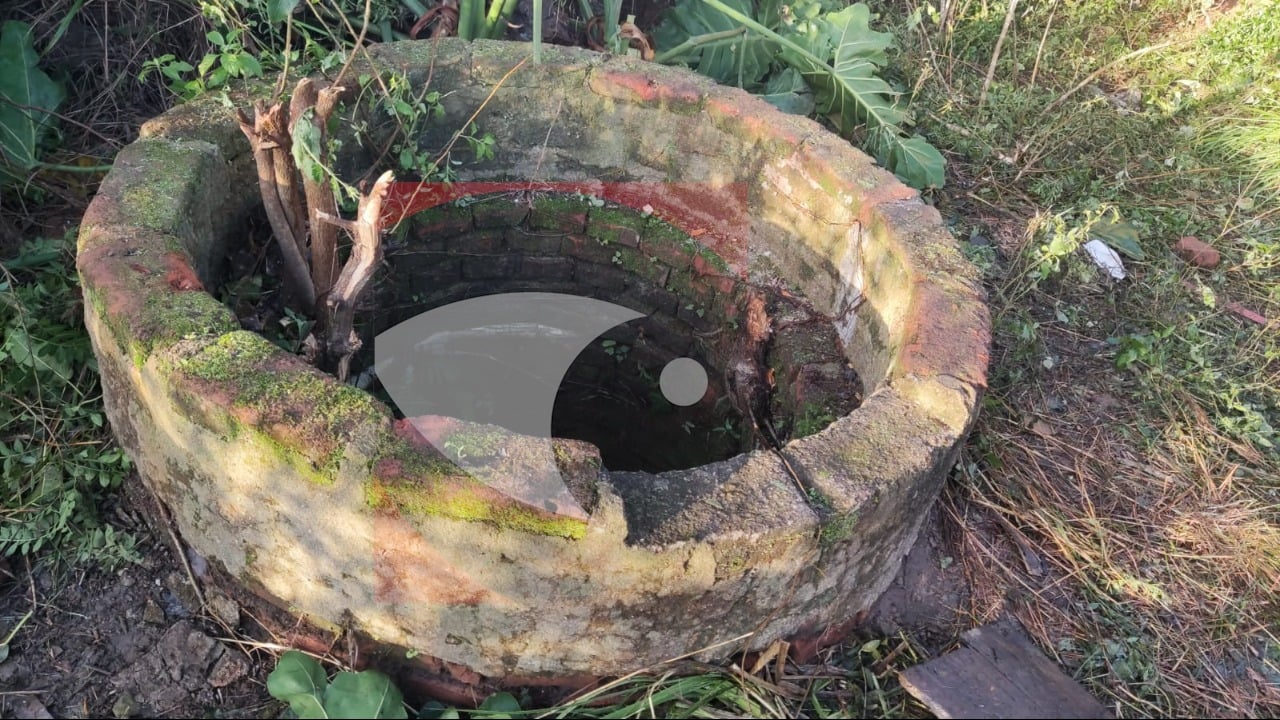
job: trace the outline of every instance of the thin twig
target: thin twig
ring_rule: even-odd
[[[279,76],[273,96],[273,101],[278,101],[284,90],[290,67],[290,50],[292,42],[292,11],[286,17],[286,31],[283,56],[284,58],[284,63]]]
[[[1034,88],[1042,55],[1058,5],[1058,0],[1054,0],[1040,41],[1038,46],[1035,60],[1033,66],[1033,70],[1028,84]]]
[[[653,61],[659,64],[675,60],[688,51],[718,43],[735,40],[749,32],[745,26],[732,29],[704,34],[687,38],[678,46],[665,50],[654,57]]]
[[[355,56],[357,49],[363,47],[370,21],[372,0],[366,0],[361,28],[352,50],[348,56],[346,61],[334,81],[334,85],[340,85],[342,80],[349,68]],[[345,15],[342,14],[340,6],[334,3],[335,7],[339,9],[339,15],[345,19]],[[352,29],[348,26],[348,30]]]
[[[772,450],[779,458],[802,496],[808,497],[808,491],[798,474],[794,469],[786,456],[784,452],[783,446],[775,432],[771,423],[766,419],[763,423],[773,441],[774,446]]]
[[[1182,41],[1167,41],[1146,47],[1131,52],[1114,60],[1091,73],[1082,81],[1045,107],[1040,114],[1042,116],[1050,112],[1077,92],[1085,87],[1109,70],[1122,63],[1165,48]]]
[[[510,69],[504,75],[493,88],[485,99],[462,125],[456,131],[433,163],[437,166],[446,159],[457,141],[489,103],[506,81],[530,59],[528,55]]]
[[[187,576],[200,604],[200,610],[203,612],[207,606],[206,600],[202,590],[196,579],[186,555],[184,547],[173,528],[173,519],[167,508],[156,498],[156,504],[163,517],[163,522]]]
[[[620,686],[632,678],[649,673],[662,666],[669,665],[724,646],[734,644],[752,637],[756,633],[748,632],[726,640],[722,641],[673,657],[649,667],[638,669],[617,678],[597,688],[583,692],[575,697],[571,696],[560,703],[560,708],[572,703],[585,704],[602,695],[612,689]],[[558,710],[554,708],[535,716],[541,718],[549,717]]]
[[[998,62],[1002,47],[1014,19],[1018,0],[1010,0],[1001,30],[994,47],[978,100],[978,107],[982,107],[985,103],[989,88],[992,82]]]
[[[64,122],[75,126],[87,133],[93,135],[116,150],[122,147],[122,143],[107,137],[90,126],[50,109],[15,102],[8,97],[0,97],[0,101],[15,108],[29,113],[38,112],[52,116]]]

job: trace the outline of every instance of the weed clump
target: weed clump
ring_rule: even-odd
[[[92,559],[110,565],[138,559],[133,536],[117,530],[102,520],[99,508],[109,492],[119,486],[131,467],[128,457],[116,446],[106,423],[94,354],[82,322],[82,307],[68,238],[55,240],[39,239],[25,243],[15,257],[0,261],[0,325],[6,329],[0,347],[0,555],[26,555],[46,551],[80,561]]]

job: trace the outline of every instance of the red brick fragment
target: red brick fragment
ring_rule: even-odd
[[[1268,325],[1267,318],[1258,313],[1235,302],[1231,302],[1224,306],[1226,310],[1244,319],[1264,327]]]
[[[180,291],[200,291],[204,289],[200,280],[186,259],[177,252],[166,255],[168,269],[166,280],[173,289]]]
[[[1221,255],[1217,250],[1193,236],[1183,236],[1174,247],[1177,254],[1188,262],[1201,268],[1212,269],[1220,263]]]

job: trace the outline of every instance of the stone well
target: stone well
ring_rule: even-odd
[[[559,293],[614,302],[644,316],[609,329],[579,354],[561,381],[550,427],[555,436],[591,441],[611,471],[684,469],[731,457],[774,438],[751,431],[750,414],[763,419],[779,440],[808,435],[856,408],[863,392],[855,371],[844,356],[837,326],[795,287],[788,287],[774,271],[759,271],[753,279],[742,262],[737,269],[710,248],[711,230],[694,237],[652,212],[631,209],[603,198],[563,193],[568,186],[601,191],[598,183],[541,183],[561,191],[491,193],[497,182],[463,182],[423,192],[417,183],[403,183],[406,194],[429,195],[426,204],[438,202],[441,195],[467,197],[466,201],[440,204],[409,217],[390,240],[369,335],[377,335],[423,313],[470,298],[503,293]],[[746,409],[751,400],[730,389],[747,383],[740,364],[752,362],[753,348],[743,340],[753,298],[769,318],[771,333],[754,362],[772,374],[772,392]],[[686,356],[710,370],[708,388],[699,402],[681,408],[663,400],[657,383],[668,362]],[[661,204],[666,188],[659,183],[622,183],[603,186],[605,196]],[[639,491],[645,483],[630,480],[614,483],[620,492]],[[746,218],[746,186],[739,186],[742,218]]]
[[[617,674],[691,652],[708,659],[765,647],[778,638],[827,640],[873,602],[895,575],[972,424],[985,383],[989,322],[979,283],[932,208],[860,152],[811,121],[779,113],[758,99],[683,71],[571,49],[544,48],[544,61],[511,71],[529,52],[524,44],[444,41],[376,45],[372,62],[445,92],[445,116],[422,139],[423,148],[439,148],[470,116],[497,140],[494,160],[458,166],[462,182],[530,184],[521,204],[442,204],[403,224],[392,238],[378,293],[403,299],[413,287],[434,296],[391,308],[394,318],[483,293],[535,290],[595,295],[645,314],[619,341],[656,364],[681,353],[697,357],[720,379],[732,354],[715,333],[729,334],[749,297],[760,293],[773,314],[772,365],[782,445],[665,472],[609,470],[589,443],[558,440],[557,460],[584,513],[561,513],[519,502],[449,465],[373,395],[337,382],[247,330],[207,289],[221,288],[224,259],[259,202],[252,158],[230,110],[213,98],[189,103],[145,124],[139,140],[123,150],[81,225],[78,262],[110,420],[146,484],[169,509],[185,541],[243,587],[320,625],[350,628],[380,643],[443,660],[435,666],[507,680]],[[807,401],[842,410],[831,424],[806,436],[794,431]],[[800,317],[819,320],[813,332],[787,335]],[[856,377],[860,405],[840,393]]]

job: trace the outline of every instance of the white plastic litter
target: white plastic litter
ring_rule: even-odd
[[[1100,240],[1092,239],[1083,246],[1097,265],[1108,272],[1112,278],[1119,280],[1126,278],[1126,272],[1120,257],[1113,249]]]

